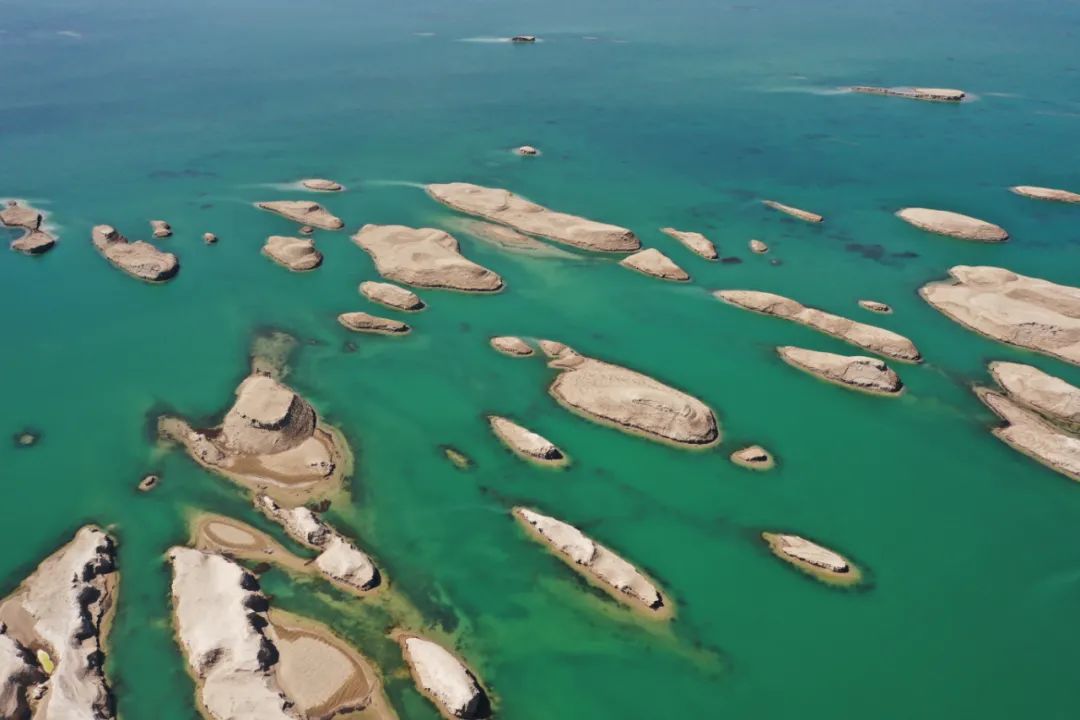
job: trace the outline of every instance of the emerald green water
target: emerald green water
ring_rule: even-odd
[[[358,459],[351,507],[334,507],[334,518],[374,555],[394,589],[449,634],[492,691],[501,718],[693,717],[1074,718],[1079,703],[1075,609],[1080,598],[1080,557],[1073,542],[1080,489],[992,438],[993,419],[969,390],[991,359],[1018,359],[1080,384],[1080,369],[990,342],[955,325],[919,300],[916,289],[954,264],[992,264],[1076,286],[1080,255],[1077,209],[1012,196],[1013,183],[1078,188],[1080,116],[1075,40],[1080,7],[1062,2],[705,2],[410,2],[158,2],[7,0],[0,24],[0,197],[25,197],[51,212],[61,243],[44,258],[0,255],[2,434],[37,427],[43,440],[30,450],[0,442],[0,591],[6,592],[85,521],[112,527],[119,539],[123,583],[109,666],[124,718],[191,719],[193,688],[170,635],[166,548],[186,540],[185,513],[199,508],[228,514],[271,530],[234,486],[153,445],[149,424],[161,409],[207,418],[226,409],[258,328],[281,327],[303,340],[288,381],[349,437]],[[628,226],[695,276],[685,287],[637,276],[604,257],[540,258],[513,255],[459,232],[464,253],[503,275],[508,289],[489,298],[426,290],[409,338],[356,337],[334,323],[340,311],[371,309],[355,286],[378,273],[347,236],[365,222],[452,227],[455,217],[410,184],[455,179],[508,188],[552,207]],[[505,359],[486,345],[494,333],[559,339],[586,353],[649,373],[707,401],[721,416],[725,443],[708,452],[683,452],[588,423],[560,409],[545,392],[553,374],[539,359]],[[772,354],[780,343],[848,353],[851,348],[807,329],[719,304],[708,292],[722,287],[768,290],[906,334],[918,344],[927,363],[897,367],[909,390],[895,401],[846,392],[791,370]],[[525,537],[507,513],[524,502],[575,523],[646,569],[674,599],[679,614],[668,630],[634,619]],[[402,718],[437,717],[402,675],[396,649],[381,636],[391,619],[318,583],[270,572],[263,581],[279,605],[326,621],[377,660]],[[307,176],[334,177],[350,190],[316,198],[347,222],[347,232],[315,234],[325,265],[310,274],[291,275],[258,254],[266,235],[294,233],[292,224],[249,207],[255,200],[314,197],[271,187]],[[90,226],[109,222],[131,237],[147,237],[149,218],[170,220],[182,272],[167,286],[145,286],[110,268],[89,245]],[[851,592],[821,585],[772,557],[755,539],[763,528],[801,532],[849,555],[870,573],[869,587]],[[919,233],[890,215],[907,204],[954,209],[1005,225],[1014,238],[1003,246],[975,245]],[[575,461],[565,473],[535,469],[505,451],[483,421],[490,411],[514,417],[559,444]],[[854,83],[964,87],[978,100],[955,107],[830,92]],[[705,263],[657,230],[664,225],[704,232],[742,264]],[[777,470],[756,475],[729,464],[728,452],[756,441],[778,454]],[[825,214],[824,226],[803,225],[760,207],[766,196]],[[545,39],[533,47],[459,40],[523,33]],[[893,304],[894,316],[869,316],[854,304],[866,297]],[[477,462],[464,473],[441,457],[446,443]],[[138,477],[153,469],[164,481],[150,494],[135,492]],[[519,160],[506,150],[528,142],[544,156]],[[752,236],[772,246],[763,258],[745,249]]]

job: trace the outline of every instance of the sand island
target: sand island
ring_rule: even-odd
[[[503,281],[499,275],[467,259],[461,254],[457,240],[446,232],[432,228],[416,229],[399,225],[368,225],[362,227],[352,238],[355,243],[370,255],[380,275],[395,281],[422,287],[439,288],[470,292],[494,292],[502,289]]]
[[[130,241],[110,225],[98,225],[92,229],[92,242],[96,249],[114,266],[133,277],[149,282],[158,283],[172,279],[179,271],[179,261],[174,254],[161,251],[153,245],[144,241]]]
[[[898,375],[880,359],[860,356],[847,356],[790,346],[777,347],[777,353],[787,364],[831,383],[874,394],[895,396],[903,390],[903,384]]]

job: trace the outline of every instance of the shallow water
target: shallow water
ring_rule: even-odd
[[[1072,541],[1080,488],[1000,444],[988,431],[994,420],[969,390],[991,359],[1020,359],[1078,384],[1080,369],[988,341],[956,326],[919,300],[915,290],[954,264],[994,264],[1075,286],[1080,259],[1077,209],[1010,195],[1013,183],[1077,188],[1080,117],[1074,35],[1080,8],[1062,2],[816,2],[677,2],[634,7],[612,0],[529,2],[212,2],[7,0],[0,22],[0,196],[31,198],[50,213],[61,243],[41,259],[0,254],[0,297],[4,310],[2,434],[37,428],[43,439],[29,450],[0,443],[0,476],[5,494],[0,577],[5,592],[85,521],[112,527],[121,541],[122,592],[109,663],[123,717],[192,718],[192,686],[170,635],[166,548],[186,539],[185,514],[194,507],[229,514],[276,533],[236,488],[153,444],[149,423],[163,409],[205,418],[226,409],[258,328],[281,327],[304,339],[289,381],[349,436],[358,457],[352,504],[331,514],[373,553],[396,591],[449,634],[492,690],[502,718],[682,717],[1073,718],[1078,704],[1075,606],[1080,599],[1080,559]],[[636,275],[603,258],[516,255],[459,232],[465,254],[504,275],[508,289],[488,298],[420,290],[430,309],[408,317],[409,338],[356,337],[335,324],[338,312],[372,309],[355,287],[378,274],[347,235],[366,222],[453,227],[457,219],[414,185],[455,179],[508,188],[555,208],[629,226],[688,270],[695,282],[679,286]],[[565,412],[545,392],[553,373],[538,359],[506,359],[486,345],[495,333],[559,339],[586,353],[652,374],[707,401],[722,418],[725,442],[709,452],[684,452],[593,425]],[[807,329],[719,304],[708,292],[720,288],[765,289],[909,335],[927,358],[922,366],[896,365],[909,390],[894,401],[846,392],[786,367],[772,352],[780,343],[848,353],[850,347]],[[678,605],[670,629],[641,623],[528,540],[507,511],[524,502],[575,523],[647,569]],[[315,616],[354,640],[382,669],[401,717],[436,717],[403,674],[396,648],[382,634],[394,618],[321,584],[271,571],[263,580],[279,606]],[[347,222],[346,232],[315,234],[325,265],[310,274],[291,275],[258,253],[267,235],[295,233],[290,222],[249,207],[256,200],[315,197]],[[131,238],[149,237],[149,218],[171,221],[182,272],[167,286],[143,286],[108,266],[88,243],[91,225],[110,222]],[[795,530],[848,554],[870,573],[869,587],[854,592],[823,586],[771,556],[755,538],[760,529]],[[890,215],[905,204],[949,208],[1004,225],[1014,240],[998,247],[924,235]],[[559,444],[574,460],[562,473],[530,467],[502,448],[483,419],[491,411],[517,419]],[[833,92],[851,84],[961,86],[980,99],[957,107]],[[707,264],[657,230],[664,225],[704,232],[740,264]],[[729,464],[726,454],[755,441],[778,455],[777,470],[757,475]],[[761,207],[765,196],[824,214],[827,223],[812,227]],[[286,186],[304,176],[331,177],[350,188],[341,195],[299,194]],[[525,32],[544,38],[538,45],[459,41]],[[894,316],[872,316],[854,305],[864,296],[893,304]],[[463,473],[442,457],[446,443],[477,462]],[[152,469],[164,478],[151,494],[136,493],[138,477]],[[544,156],[518,159],[507,150],[528,142]],[[752,236],[771,245],[764,258],[745,249]]]

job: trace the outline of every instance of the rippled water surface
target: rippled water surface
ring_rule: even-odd
[[[274,532],[236,488],[153,444],[151,421],[163,408],[203,419],[224,411],[246,366],[250,338],[262,327],[281,327],[303,340],[289,381],[347,434],[358,457],[351,504],[331,512],[376,558],[397,592],[447,633],[491,689],[501,718],[1075,718],[1077,710],[1080,488],[1007,448],[987,432],[994,420],[969,390],[991,359],[1020,359],[1078,384],[1080,369],[990,342],[953,324],[921,301],[915,290],[956,264],[989,264],[1080,285],[1080,210],[1010,195],[1014,183],[1080,188],[1080,61],[1076,53],[1080,7],[1070,2],[641,1],[585,0],[439,2],[7,0],[0,9],[0,197],[25,197],[50,213],[60,244],[41,259],[0,253],[2,320],[0,590],[6,592],[83,522],[100,522],[119,536],[123,585],[108,665],[124,718],[193,718],[192,686],[170,635],[166,548],[186,540],[185,516],[195,508],[224,512]],[[351,336],[333,320],[340,311],[373,310],[355,288],[378,273],[348,236],[366,222],[456,228],[461,219],[426,197],[416,184],[456,180],[508,188],[555,208],[627,226],[689,270],[694,282],[676,286],[634,274],[599,256],[517,256],[455,229],[466,255],[503,274],[508,289],[488,298],[429,290],[409,338]],[[545,392],[554,372],[537,359],[509,360],[487,347],[491,334],[549,337],[660,378],[709,402],[723,422],[724,444],[703,453],[684,452],[590,424],[562,410]],[[793,371],[773,355],[776,344],[849,352],[838,340],[719,303],[708,293],[719,288],[765,289],[909,335],[927,362],[898,368],[909,390],[894,401],[852,393]],[[622,610],[525,537],[507,511],[524,502],[575,523],[645,568],[676,601],[677,618],[657,628]],[[395,619],[321,584],[270,572],[263,583],[282,607],[316,616],[353,640],[381,666],[401,717],[434,718],[382,633]],[[304,197],[287,185],[308,175],[335,178],[349,191],[319,198],[348,225],[345,232],[315,234],[326,263],[313,273],[292,275],[258,254],[267,235],[296,232],[289,222],[251,208],[252,201]],[[91,225],[109,222],[131,237],[147,237],[151,217],[170,220],[182,272],[167,286],[145,286],[110,268],[88,242]],[[846,553],[868,571],[869,585],[853,592],[821,585],[771,556],[756,539],[763,528],[799,532]],[[949,208],[1003,224],[1014,238],[1004,246],[979,245],[923,234],[891,216],[905,205]],[[513,417],[557,442],[574,460],[563,473],[531,468],[502,448],[483,420],[492,411]],[[853,84],[959,86],[976,97],[958,107],[836,92]],[[735,263],[706,263],[658,231],[664,225],[707,233]],[[761,442],[780,458],[776,471],[757,475],[731,465],[726,455],[746,442]],[[765,196],[825,214],[823,226],[804,225],[760,206]],[[439,446],[452,445],[476,460],[466,473],[446,462]],[[896,314],[872,317],[854,303],[866,297],[891,303]],[[29,450],[6,439],[27,426],[43,434]],[[532,47],[486,41],[519,33],[541,36]],[[164,476],[152,494],[133,489],[148,470]],[[540,158],[516,158],[508,149],[527,142],[544,150]],[[750,255],[749,238],[767,241],[770,255]]]

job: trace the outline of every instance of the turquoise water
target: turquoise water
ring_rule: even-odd
[[[170,634],[166,548],[186,539],[185,513],[197,508],[226,513],[269,529],[236,488],[153,444],[149,424],[162,409],[207,418],[226,408],[259,327],[282,327],[304,340],[289,381],[347,434],[358,456],[352,503],[333,514],[377,559],[394,588],[449,634],[492,690],[500,717],[1074,718],[1080,697],[1074,677],[1080,560],[1073,541],[1080,489],[993,439],[992,418],[969,390],[991,359],[1018,359],[1080,384],[1080,369],[993,343],[957,327],[920,301],[915,290],[956,263],[993,264],[1076,286],[1080,252],[1077,209],[1018,198],[1005,190],[1014,184],[1080,187],[1080,70],[1074,45],[1080,7],[1064,2],[671,2],[410,2],[157,2],[7,0],[0,24],[0,197],[26,197],[50,212],[61,243],[42,259],[0,254],[4,336],[1,434],[39,428],[43,440],[30,450],[0,443],[0,477],[5,493],[0,574],[5,592],[85,521],[113,527],[121,542],[122,596],[109,665],[124,718],[193,718],[192,688]],[[460,233],[465,254],[504,275],[507,291],[488,298],[421,290],[430,310],[409,317],[409,338],[355,337],[333,322],[340,311],[371,309],[355,285],[378,274],[347,235],[366,222],[452,227],[455,217],[409,184],[457,179],[508,188],[550,206],[631,227],[695,276],[685,287],[636,276],[605,258],[542,259],[512,255]],[[545,337],[654,375],[709,402],[723,421],[725,443],[708,453],[685,453],[590,424],[561,410],[545,392],[553,373],[541,361],[503,358],[486,345],[493,333]],[[898,368],[909,391],[894,402],[842,391],[787,368],[771,351],[779,343],[847,353],[850,347],[800,327],[740,311],[709,297],[718,288],[766,289],[909,335],[928,362]],[[520,533],[506,510],[525,502],[577,524],[648,570],[675,600],[679,614],[668,630],[642,623],[587,586]],[[316,616],[352,639],[382,666],[401,717],[436,717],[403,677],[395,649],[381,635],[386,618],[324,586],[269,573],[264,582],[281,606]],[[347,223],[347,232],[315,234],[326,263],[312,274],[291,275],[258,254],[266,235],[295,232],[289,222],[250,208],[252,201],[304,196],[273,186],[313,174],[343,181],[349,192],[319,199]],[[109,267],[89,245],[90,226],[105,222],[136,238],[158,217],[171,221],[182,272],[167,286],[143,286]],[[762,528],[801,532],[849,555],[870,573],[868,588],[850,592],[820,585],[769,555],[754,538]],[[916,232],[890,215],[905,204],[956,209],[1006,226],[1014,240],[1003,246],[974,245]],[[483,419],[491,411],[517,418],[563,447],[575,462],[565,473],[530,468],[499,446]],[[957,107],[833,93],[851,83],[963,87],[978,98]],[[663,225],[705,232],[741,264],[707,264],[658,232]],[[763,476],[735,468],[725,456],[748,441],[775,451],[781,465]],[[795,222],[759,206],[765,196],[825,214],[822,227]],[[462,449],[477,465],[461,473],[440,455],[443,443]],[[544,38],[531,48],[474,40],[523,32]],[[867,316],[854,302],[864,296],[893,304],[894,316]],[[137,494],[134,483],[152,469],[165,478],[152,494]],[[542,158],[518,159],[506,151],[524,142],[542,148]],[[773,247],[764,258],[745,249],[753,236]]]

